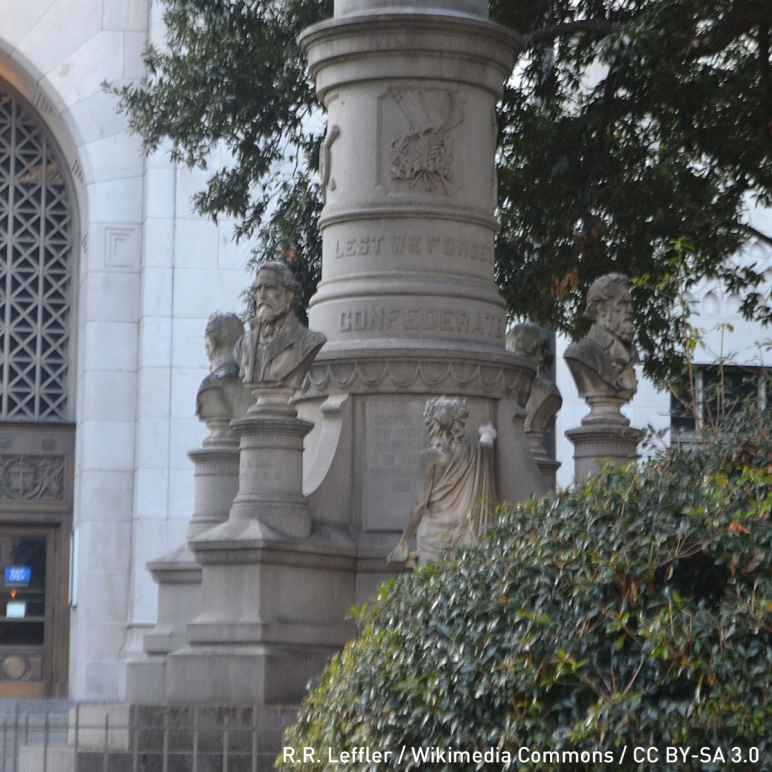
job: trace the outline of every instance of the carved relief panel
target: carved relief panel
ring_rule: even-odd
[[[4,511],[15,513],[28,512],[66,512],[70,510],[72,501],[73,449],[74,434],[72,427],[65,425],[40,426],[7,424],[0,424],[0,514]]]
[[[441,88],[391,87],[379,99],[378,182],[387,192],[444,196],[452,196],[464,183],[459,172],[458,155],[462,150],[459,140],[459,129],[464,121],[464,101],[458,92]]]
[[[64,456],[28,456],[0,455],[0,500],[13,501],[19,500],[28,501],[62,501],[64,493],[64,478],[65,460]]]

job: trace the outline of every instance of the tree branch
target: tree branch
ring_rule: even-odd
[[[588,33],[603,36],[623,30],[623,24],[602,20],[587,19],[578,21],[564,23],[542,29],[523,35],[518,35],[517,44],[522,50],[549,42],[560,37],[569,36],[579,33]]]
[[[770,74],[770,27],[768,23],[763,23],[759,25],[759,59],[761,79],[761,94],[763,102],[766,108],[766,118],[769,120],[772,116],[772,90]]]
[[[772,237],[758,230],[752,226],[745,224],[740,224],[741,229],[755,238],[761,241],[770,246],[772,246]]]
[[[694,40],[688,53],[689,59],[698,59],[704,57],[709,57],[719,53],[742,34],[750,32],[756,23],[756,17],[752,14],[745,13],[735,6],[724,18],[705,34]]]

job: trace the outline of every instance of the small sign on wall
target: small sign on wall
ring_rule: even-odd
[[[26,566],[6,566],[4,570],[4,580],[5,586],[18,587],[28,587],[30,584],[32,571],[30,567]]]
[[[23,601],[9,601],[6,605],[6,618],[12,619],[26,618],[26,607],[27,603]]]

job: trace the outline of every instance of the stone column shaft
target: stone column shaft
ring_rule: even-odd
[[[322,356],[387,345],[426,349],[449,344],[456,350],[502,350],[506,309],[493,281],[493,244],[498,225],[493,215],[497,192],[494,158],[497,135],[495,104],[512,66],[513,35],[484,18],[480,3],[460,3],[464,8],[476,8],[479,16],[455,13],[448,2],[404,10],[391,3],[338,3],[335,18],[307,30],[302,37],[320,98],[328,112],[328,133],[323,148],[326,203],[320,222],[323,234],[323,278],[310,310],[310,324],[329,338]]]

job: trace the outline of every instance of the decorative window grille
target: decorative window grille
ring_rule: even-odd
[[[70,199],[64,177],[50,138],[30,109],[0,84],[0,376],[2,385],[0,420],[31,421],[60,421],[69,419],[69,367],[71,302],[73,278]]]

